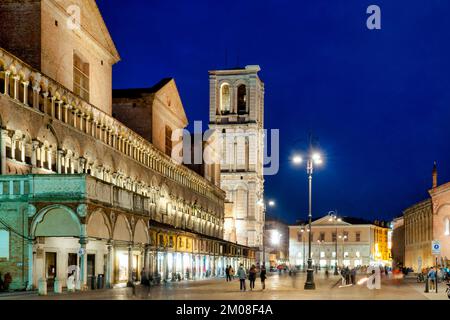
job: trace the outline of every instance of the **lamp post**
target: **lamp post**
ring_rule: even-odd
[[[335,235],[336,235],[335,238],[335,266],[334,275],[339,275],[338,270],[337,272],[338,262],[338,256],[337,252],[338,246],[338,230],[337,226],[336,226]],[[329,221],[332,221],[335,225],[338,223],[336,222],[341,222],[342,220],[342,219],[337,217],[337,211],[329,211],[330,218]]]
[[[344,234],[344,231],[342,237],[340,234],[339,239],[342,239],[343,240],[342,244],[343,256],[343,266],[344,264],[345,256],[344,247],[344,243],[347,238],[347,235]],[[337,256],[337,253],[336,254]]]
[[[305,266],[305,246],[304,235],[305,231],[310,232],[308,228],[307,230],[303,225],[300,230],[302,237],[303,252],[302,259],[302,272],[304,272],[306,271]]]
[[[307,159],[307,170],[309,186],[309,206],[308,223],[310,231],[308,237],[308,245],[309,249],[308,256],[308,261],[307,278],[304,287],[305,290],[314,290],[315,288],[314,275],[314,271],[312,267],[311,247],[312,237],[312,226],[311,228],[312,220],[312,179],[314,164],[318,165],[322,164],[322,159],[319,153],[312,153]],[[298,165],[302,163],[303,159],[300,156],[296,155],[293,159],[294,164]]]

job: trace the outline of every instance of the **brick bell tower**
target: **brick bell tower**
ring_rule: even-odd
[[[258,76],[261,67],[255,65],[250,65],[243,68],[209,71],[210,95],[210,128],[215,130],[219,137],[217,147],[221,156],[221,187],[226,193],[228,209],[225,215],[225,239],[262,250],[263,241],[263,228],[265,220],[263,207],[257,204],[263,199],[264,187],[263,167],[264,145],[264,84]]]

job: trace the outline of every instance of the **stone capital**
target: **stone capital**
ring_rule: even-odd
[[[36,214],[36,210],[37,211],[35,206],[30,204],[29,203],[27,210],[27,214],[29,218],[30,216],[30,218],[34,216]]]
[[[80,204],[77,208],[77,214],[81,217],[86,217],[87,215],[87,209],[88,209],[86,204]]]

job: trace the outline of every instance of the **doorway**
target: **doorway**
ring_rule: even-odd
[[[46,266],[46,270],[47,286],[49,287],[53,287],[54,285],[54,281],[56,277],[57,273],[57,256],[56,252],[46,252],[45,255]]]
[[[95,276],[95,254],[88,254],[87,257],[87,276]]]

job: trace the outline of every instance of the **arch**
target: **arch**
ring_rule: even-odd
[[[49,146],[55,147],[55,151],[56,150],[60,148],[60,142],[56,133],[56,132],[53,127],[49,124],[46,125],[40,128],[40,130],[39,130],[36,138],[43,143],[48,142]]]
[[[439,218],[442,223],[442,229],[437,232],[441,232],[446,236],[450,236],[450,204],[446,203],[440,205],[436,210],[437,215],[441,217]]]
[[[87,226],[87,235],[90,237],[99,238],[109,240],[111,237],[111,225],[108,218],[105,213],[101,210],[97,210],[90,215],[88,219]]]
[[[120,215],[119,214],[115,223],[113,235],[113,240],[117,240],[126,241],[128,242],[132,240],[132,236],[131,229],[129,223],[127,219],[124,215]]]
[[[78,237],[82,236],[81,222],[75,212],[66,206],[58,205],[51,205],[42,209],[36,216],[31,225],[31,237]]]
[[[147,227],[145,223],[141,218],[136,224],[134,232],[133,242],[136,243],[146,244],[149,242],[149,238],[148,231]]]
[[[221,84],[220,89],[220,109],[221,113],[230,113],[231,111],[231,87],[229,83],[225,82]]]
[[[79,155],[81,150],[79,141],[76,139],[68,135],[69,136],[65,136],[63,141],[62,142],[61,147],[64,149],[69,151],[70,150],[75,154]]]
[[[238,114],[243,114],[247,113],[247,88],[245,84],[240,84],[237,88],[237,108]]]

